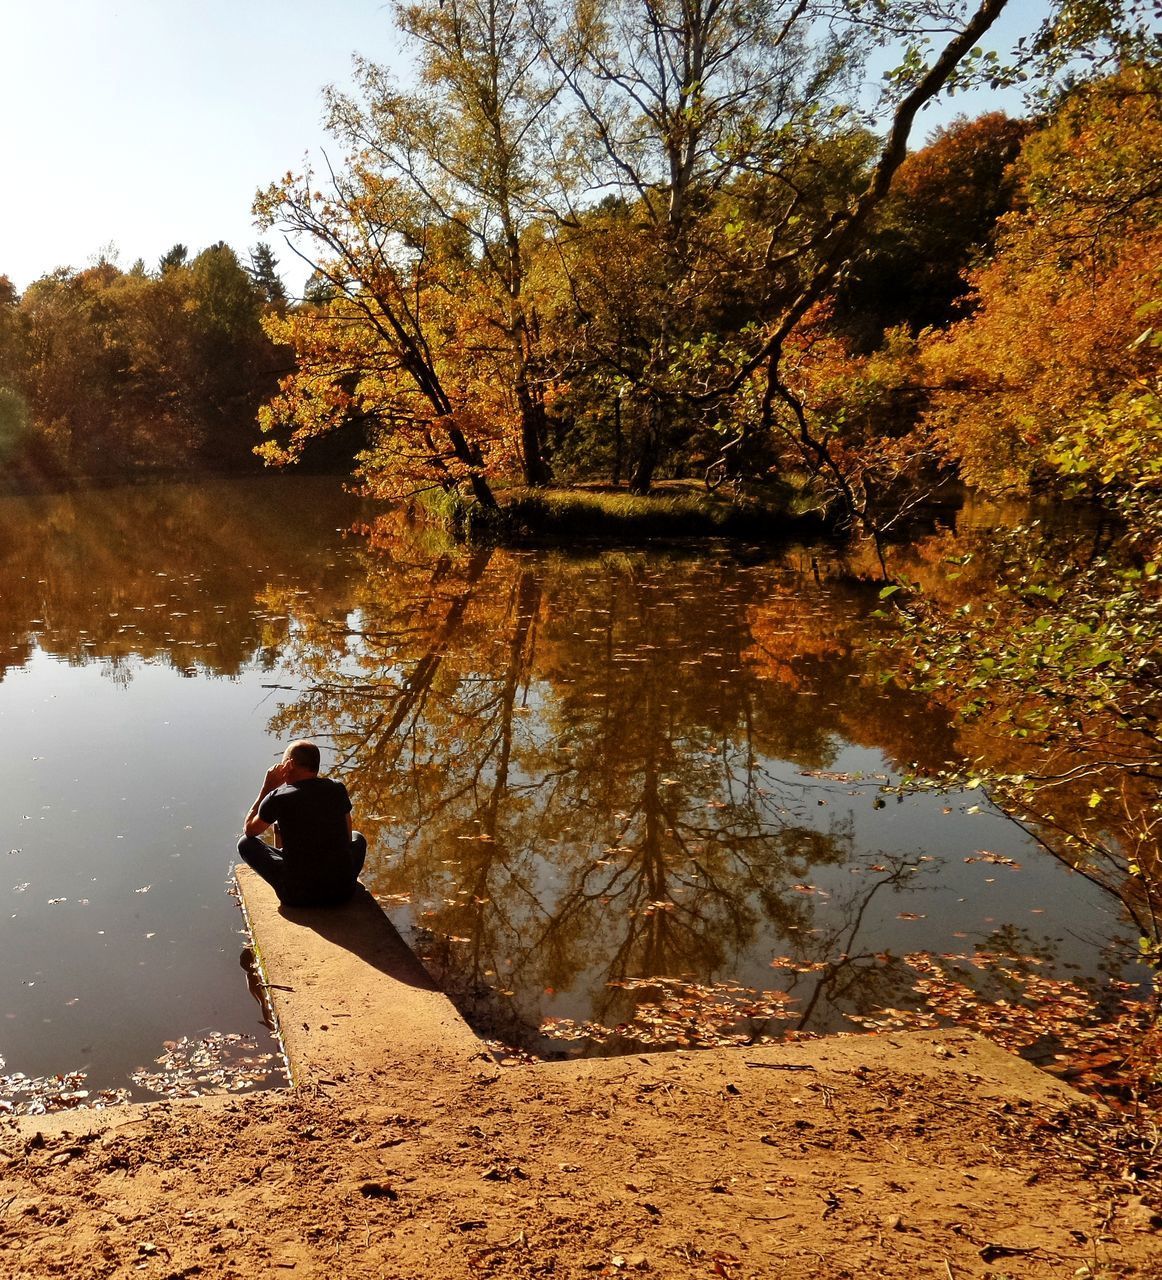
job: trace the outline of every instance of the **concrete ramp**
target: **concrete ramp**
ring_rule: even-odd
[[[427,1071],[461,1070],[469,1063],[483,1064],[491,1055],[440,991],[369,892],[360,885],[350,902],[339,907],[306,909],[281,906],[273,889],[245,865],[235,869],[242,903],[295,1086],[381,1074],[414,1075],[418,1066]]]

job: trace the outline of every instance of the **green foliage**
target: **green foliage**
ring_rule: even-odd
[[[640,495],[624,492],[549,489],[530,491],[512,491],[502,496],[502,508],[511,534],[567,540],[591,538],[633,542],[644,538],[732,536],[765,538],[775,534],[808,534],[821,532],[822,524],[815,513],[791,514],[784,505],[773,511],[756,503],[734,503],[713,495],[693,493]]]
[[[1157,188],[1160,84],[1156,68],[1126,67],[1115,76],[1080,87],[1023,149],[1018,165],[1025,207],[1005,220],[995,260],[976,275],[979,310],[923,352],[929,381],[945,380],[929,413],[967,477],[993,488],[1035,486],[1088,512],[1093,527],[1079,537],[1054,540],[1046,523],[998,532],[987,564],[948,564],[944,582],[929,575],[921,594],[898,592],[900,678],[947,702],[981,750],[970,780],[1030,827],[1050,848],[1118,895],[1143,936],[1143,956],[1157,958],[1162,940],[1162,670],[1162,403],[1158,381],[1157,285],[1162,271],[1162,205]]]
[[[1103,408],[1089,407],[1066,426],[1047,449],[1047,460],[1064,482],[1064,493],[1071,498],[1083,497],[1112,509],[1124,520],[1127,540],[1147,559],[1156,560],[1162,550],[1162,421],[1162,397],[1157,386],[1124,391]],[[1158,337],[1151,337],[1151,345],[1157,345]]]
[[[505,514],[499,506],[486,506],[458,489],[429,489],[419,495],[419,504],[427,524],[433,524],[456,542],[491,544],[506,539],[512,530]]]
[[[258,319],[260,295],[232,249],[222,242],[201,252],[190,265],[191,291],[199,329],[216,340],[230,342],[246,332],[254,332]]]
[[[622,543],[665,537],[769,536],[776,525],[769,514],[754,508],[747,510],[713,496],[693,493],[640,495],[584,489],[539,488],[502,490],[496,511],[481,507],[461,492],[434,490],[423,495],[420,504],[427,521],[436,523],[458,540],[483,542],[546,538],[556,541],[612,540]],[[797,524],[784,514],[782,528],[808,528],[809,516]]]
[[[1120,896],[1153,955],[1162,943],[1162,731],[1162,571],[1162,473],[1157,395],[1149,392],[1085,416],[1051,456],[1072,493],[1098,499],[1107,508],[1100,524],[1063,544],[1052,542],[1036,523],[996,535],[989,564],[974,566],[963,557],[947,570],[950,579],[972,574],[974,596],[951,608],[948,588],[930,584],[926,594],[895,594],[901,630],[896,645],[903,661],[899,679],[938,696],[988,748],[968,775],[943,780],[984,787],[1007,811],[1032,824],[1046,844]]]
[[[1162,42],[1157,25],[1158,10],[1155,0],[1055,0],[1046,19],[1032,40],[1021,39],[1018,46],[1018,54],[1031,54],[1043,77],[1040,87],[1041,96],[1049,99],[1061,84],[1067,89],[1102,76],[1128,63],[1157,60]]]
[[[167,272],[185,267],[188,262],[188,249],[184,244],[174,243],[176,244],[159,259],[158,268],[158,273],[164,276]]]
[[[251,250],[248,271],[254,286],[268,306],[278,309],[284,309],[288,302],[287,291],[278,272],[278,259],[267,244],[260,242]]]

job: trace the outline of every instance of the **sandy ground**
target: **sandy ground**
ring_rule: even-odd
[[[289,1090],[1,1121],[0,1126],[0,1278],[22,1280],[46,1277],[309,1277],[313,1280],[645,1275],[745,1280],[1072,1277],[1162,1277],[1162,1205],[1156,1183],[1135,1184],[1132,1155],[1117,1156],[1092,1105],[1039,1071],[967,1032],[846,1037],[800,1044],[503,1067],[484,1054],[394,937],[371,928],[372,909],[361,903],[350,932],[278,912],[252,885],[245,897],[270,980],[295,974],[276,1001],[297,1084]]]
[[[949,1033],[576,1063],[448,1073],[436,1057],[413,1068],[233,1099],[178,1103],[6,1122],[0,1130],[0,1274],[13,1280],[44,1277],[503,1277],[623,1275],[749,1278],[1162,1276],[1162,1242],[1153,1212],[1132,1187],[1085,1175],[1058,1129],[1069,1108],[1076,1128],[1087,1110],[1044,1076],[1029,1086],[1029,1068],[966,1033]]]

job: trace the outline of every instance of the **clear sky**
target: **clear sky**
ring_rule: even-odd
[[[249,211],[256,189],[301,164],[304,153],[326,142],[320,123],[323,85],[348,83],[353,50],[388,64],[397,58],[400,42],[381,0],[23,0],[0,0],[0,270],[20,288],[59,265],[83,267],[112,242],[124,267],[141,255],[150,267],[177,241],[195,251],[224,239],[242,254],[259,239]],[[290,267],[290,251],[271,242],[284,267]]]
[[[324,84],[348,85],[353,51],[379,62],[403,67],[402,43],[383,0],[52,0],[0,0],[0,270],[20,288],[58,266],[83,267],[114,245],[125,268],[140,255],[150,267],[177,241],[196,251],[218,240],[227,240],[242,255],[260,239],[249,214],[254,192],[327,143],[320,124]],[[962,110],[971,115],[998,105],[1019,113],[1020,101],[1011,95],[1000,104],[974,94],[924,114],[915,139]],[[1015,32],[1028,28],[1045,8],[1043,0],[1013,0],[997,43],[1007,51]],[[291,288],[300,289],[304,274],[285,245],[270,240]]]

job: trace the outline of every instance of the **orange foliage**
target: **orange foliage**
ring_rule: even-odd
[[[971,318],[927,342],[923,358],[928,382],[939,387],[927,418],[969,482],[989,489],[1024,489],[1053,470],[1049,452],[1077,420],[1120,394],[1146,390],[1157,363],[1153,348],[1137,340],[1147,325],[1162,273],[1162,209],[1156,188],[1156,157],[1162,150],[1162,118],[1157,109],[1162,82],[1156,72],[1132,68],[1109,80],[1079,91],[1047,128],[1027,142],[1018,166],[1027,208],[1005,219],[996,260],[971,277],[979,307]]]
[[[1104,403],[1129,386],[1145,385],[1157,356],[1148,346],[1134,344],[1144,328],[1143,309],[1156,299],[1162,266],[1162,231],[1150,231],[1125,241],[1115,263],[1093,275],[1077,269],[1064,273],[1056,261],[1031,262],[1013,249],[974,277],[981,308],[973,319],[928,342],[923,358],[930,379],[941,386],[927,417],[968,482],[984,488],[1024,490],[1048,471],[1048,450],[1088,408]]]

